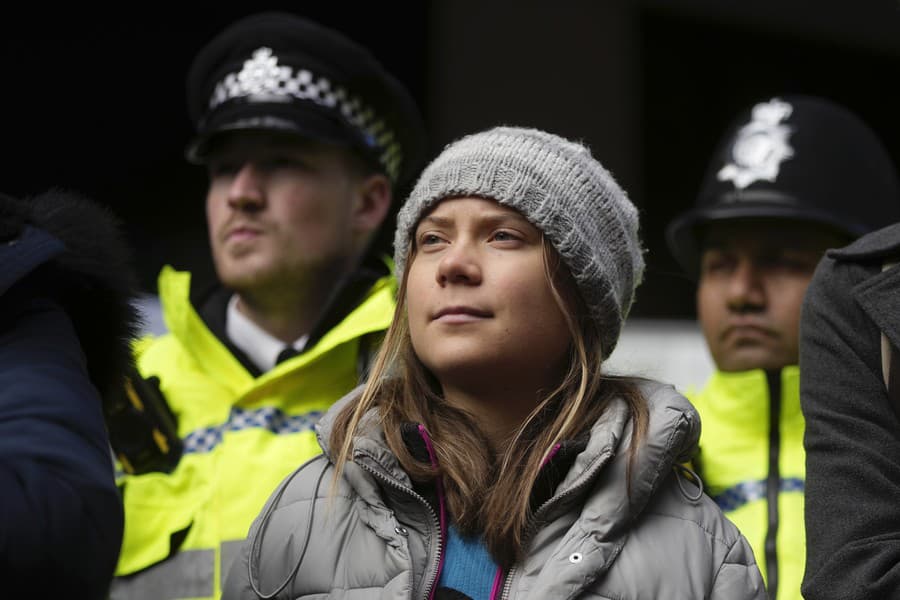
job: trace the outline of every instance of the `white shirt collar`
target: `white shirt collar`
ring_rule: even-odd
[[[230,297],[227,307],[226,322],[226,334],[233,344],[238,348],[263,372],[269,371],[276,365],[277,357],[288,345],[273,336],[259,326],[238,310],[237,306],[238,296],[235,294]],[[291,344],[296,351],[302,351],[308,339],[308,335],[304,335]]]

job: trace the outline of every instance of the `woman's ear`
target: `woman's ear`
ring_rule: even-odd
[[[377,230],[385,219],[389,211],[392,201],[392,193],[390,181],[384,174],[370,174],[359,181],[357,199],[351,217],[353,229],[356,233],[363,235],[371,234]]]

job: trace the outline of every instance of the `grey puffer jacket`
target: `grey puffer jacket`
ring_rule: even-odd
[[[592,428],[589,439],[547,502],[537,511],[526,558],[506,574],[502,599],[604,598],[609,599],[765,599],[763,583],[747,541],[711,501],[679,473],[678,465],[695,450],[700,430],[699,417],[688,401],[670,386],[649,382],[639,384],[650,408],[649,432],[633,463],[631,503],[627,495],[625,474],[631,426],[626,402],[616,400]],[[359,388],[334,407],[319,425],[318,435],[325,454],[303,465],[279,487],[254,525],[229,575],[223,599],[255,598],[427,599],[437,577],[441,544],[440,524],[428,501],[414,490],[412,483],[384,442],[382,432],[374,426],[354,443],[353,458],[331,495],[333,470],[327,443],[335,411],[359,397]]]

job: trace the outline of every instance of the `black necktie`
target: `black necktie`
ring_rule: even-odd
[[[300,354],[301,353],[292,346],[287,346],[279,353],[276,359],[276,365],[282,362]]]

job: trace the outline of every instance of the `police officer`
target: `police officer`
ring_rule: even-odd
[[[804,422],[799,403],[798,339],[801,303],[814,269],[825,251],[900,217],[890,158],[871,130],[848,110],[822,98],[787,96],[760,102],[741,115],[713,157],[694,208],[674,220],[666,230],[669,247],[683,269],[698,280],[697,309],[701,328],[717,369],[702,390],[687,394],[699,410],[703,424],[698,468],[708,491],[749,540],[766,581],[769,598],[799,598],[805,558],[803,509],[805,470],[803,444]]]
[[[176,466],[143,474],[139,465],[122,465],[130,474],[122,478],[126,523],[122,552],[112,590],[112,598],[216,598],[236,549],[271,491],[296,464],[318,452],[313,427],[326,408],[356,385],[380,335],[392,319],[394,284],[385,261],[382,224],[395,208],[394,189],[412,177],[425,155],[422,119],[408,92],[366,50],[333,30],[288,14],[267,13],[246,17],[221,32],[200,51],[189,70],[187,97],[196,132],[187,152],[189,161],[206,166],[209,176],[206,210],[210,244],[220,286],[205,295],[193,285],[190,274],[165,267],[159,279],[159,293],[169,333],[137,345],[138,362],[142,377],[154,379],[176,423],[182,452]]]

